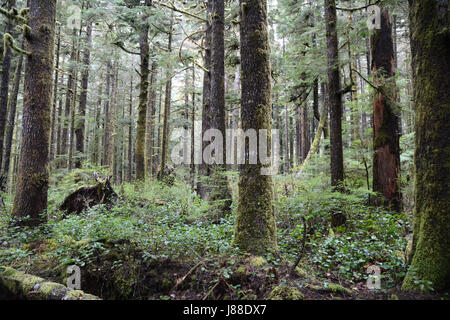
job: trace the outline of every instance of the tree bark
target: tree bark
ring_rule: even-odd
[[[6,120],[7,114],[9,89],[10,75],[11,62],[12,54],[12,49],[7,44],[4,48],[2,67],[2,74],[0,88],[0,166],[3,158],[4,137],[6,125]],[[13,29],[13,25],[7,18],[6,23],[6,28],[5,33],[10,34]],[[12,9],[16,4],[16,0],[8,0],[8,10]]]
[[[266,129],[271,137],[272,121],[270,53],[267,17],[267,0],[240,0],[241,12],[240,34],[241,44],[242,88],[241,106],[242,114],[242,127],[244,131],[252,128],[256,130]],[[262,164],[251,165],[247,155],[246,164],[240,166],[239,197],[235,228],[234,244],[242,250],[257,254],[263,254],[277,249],[277,239],[276,222],[273,207],[273,185],[271,175],[261,175]],[[271,145],[269,137],[268,145]]]
[[[163,181],[166,174],[166,167],[168,158],[169,144],[169,124],[171,104],[171,100],[172,80],[171,68],[169,67],[167,71],[167,79],[165,91],[165,95],[164,114],[162,136],[162,142],[161,157],[160,168],[158,176],[158,181]],[[168,44],[168,52],[172,52],[173,28],[173,16],[172,14],[170,25]]]
[[[211,86],[210,97],[211,101],[210,112],[210,126],[206,129],[215,129],[220,131],[225,140],[226,133],[225,86],[225,77],[224,58],[225,54],[224,37],[224,26],[225,22],[224,7],[224,1],[220,0],[213,0],[212,7],[212,23],[211,30],[212,34],[211,51]],[[222,156],[216,155],[216,159],[222,158],[224,163],[216,163],[211,165],[211,171],[212,181],[211,181],[209,198],[217,223],[229,212],[232,203],[231,194],[228,185],[227,177],[224,174],[226,170],[226,165],[224,161],[226,158],[226,140],[223,144]]]
[[[204,71],[203,84],[202,119],[202,133],[201,135],[202,139],[206,130],[210,127],[210,111],[211,99],[210,94],[211,78],[211,74],[210,70],[211,66],[211,50],[212,32],[210,18],[212,14],[212,0],[208,0],[207,5],[207,19],[205,33],[205,40],[204,45],[205,49],[204,56],[204,65],[206,70]],[[208,184],[210,172],[209,167],[203,160],[203,154],[201,163],[198,167],[198,175],[199,177],[197,185],[197,192],[202,199],[207,199],[209,191]],[[202,140],[201,144],[202,145],[201,152],[204,150],[207,144]]]
[[[87,94],[89,77],[90,59],[90,49],[92,38],[92,21],[89,21],[87,25],[86,32],[86,47],[84,51],[83,57],[83,61],[84,69],[82,72],[81,87],[79,109],[79,119],[76,128],[75,132],[76,136],[76,150],[79,154],[77,159],[75,163],[75,168],[81,168],[81,155],[84,155],[85,123],[85,119],[87,103]]]
[[[373,163],[373,190],[381,195],[377,200],[377,204],[384,205],[388,208],[397,212],[401,211],[401,195],[399,190],[400,160],[399,134],[398,121],[398,112],[396,109],[395,66],[392,37],[392,29],[388,10],[383,10],[381,17],[381,29],[376,31],[371,37],[372,74],[374,74],[375,83],[381,88],[375,93],[373,107],[373,146],[374,150]]]
[[[140,83],[139,104],[138,109],[137,132],[136,141],[136,180],[141,180],[145,179],[145,144],[146,122],[148,95],[148,89],[149,81],[148,83],[149,69],[149,49],[148,36],[149,26],[145,25],[140,36],[140,55],[141,59],[140,70],[140,74],[141,78]]]
[[[26,50],[33,53],[27,59],[25,75],[25,88],[22,139],[16,191],[12,213],[16,218],[23,218],[29,216],[29,220],[17,222],[22,225],[37,226],[46,219],[40,215],[47,209],[48,178],[49,180],[48,164],[50,133],[50,116],[52,101],[52,82],[54,55],[54,41],[55,31],[56,1],[40,0],[32,0],[29,14],[30,38],[26,40]]]
[[[448,61],[450,54],[450,43],[449,2],[434,0],[426,1],[410,0],[410,25],[414,96],[416,118],[415,131],[415,206],[414,219],[413,254],[410,268],[404,280],[402,288],[406,290],[420,290],[420,284],[426,281],[430,281],[433,288],[438,291],[450,288],[450,217],[449,213],[450,201],[450,168],[449,164],[450,154],[450,80],[448,76],[450,72],[450,65]]]
[[[331,185],[337,190],[342,190],[344,177],[343,157],[342,136],[342,97],[340,81],[338,47],[336,7],[335,0],[325,0],[326,37],[327,43],[328,71],[328,100],[330,107],[330,132],[331,166]]]

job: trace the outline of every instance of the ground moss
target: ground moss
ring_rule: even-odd
[[[267,298],[269,300],[303,300],[304,298],[303,293],[302,295],[298,289],[298,288],[293,287],[275,286]]]

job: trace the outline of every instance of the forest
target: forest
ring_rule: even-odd
[[[0,300],[216,300],[450,300],[450,1],[444,0],[0,0],[0,212]],[[227,310],[237,316],[246,310],[238,308]]]

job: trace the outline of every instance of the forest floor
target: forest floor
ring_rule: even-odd
[[[232,246],[235,214],[231,214],[216,223],[208,215],[208,205],[182,184],[166,186],[156,182],[139,186],[127,184],[115,188],[120,198],[112,208],[98,205],[78,215],[65,216],[58,208],[67,195],[81,186],[86,186],[91,178],[80,171],[61,177],[53,177],[58,183],[51,188],[46,223],[36,229],[14,227],[8,214],[0,215],[0,266],[6,266],[63,284],[67,282],[67,267],[74,264],[81,268],[81,290],[105,299],[175,300],[262,299],[340,300],[359,299],[363,300],[448,299],[448,294],[424,294],[400,291],[400,286],[407,269],[406,259],[410,229],[410,213],[394,214],[366,205],[366,195],[355,191],[339,197],[320,188],[321,182],[304,186],[296,186],[303,192],[280,193],[275,202],[278,222],[278,252],[261,257],[242,253]],[[380,269],[380,289],[370,290],[367,285],[369,265]],[[329,212],[337,212],[338,208],[348,218],[344,226],[336,228],[329,227]],[[297,269],[291,271],[294,262],[300,253],[302,258]],[[429,283],[422,283],[424,290],[434,292]],[[277,181],[279,190],[287,190],[286,185]],[[305,247],[302,253],[303,238],[306,234]]]

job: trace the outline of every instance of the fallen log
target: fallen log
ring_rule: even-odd
[[[80,290],[75,290],[67,287],[61,284],[45,280],[45,279],[32,275],[7,267],[0,266],[0,300],[83,300],[101,300],[99,297],[86,293]]]

